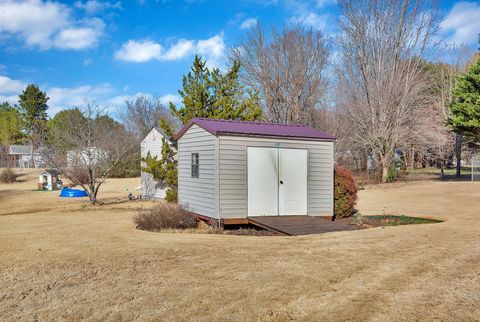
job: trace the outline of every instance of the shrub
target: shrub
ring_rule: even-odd
[[[162,229],[189,229],[197,227],[197,222],[194,216],[190,214],[176,204],[164,202],[156,205],[152,208],[140,211],[139,214],[134,217],[134,222],[137,226],[138,229],[153,231],[159,231]]]
[[[14,183],[16,180],[17,176],[14,170],[10,168],[4,168],[0,173],[0,182],[3,183]]]
[[[355,178],[350,170],[344,167],[340,166],[336,166],[335,169],[335,184],[334,182],[335,190],[334,200],[335,204],[335,218],[343,218],[351,216],[355,213],[355,206],[357,199],[357,186],[355,182]]]
[[[392,162],[389,167],[387,172],[386,181],[388,183],[390,183],[396,181],[397,177],[397,169],[396,162]]]
[[[178,200],[178,193],[176,189],[172,189],[170,188],[166,190],[166,194],[165,199],[167,202],[172,202],[176,203]]]

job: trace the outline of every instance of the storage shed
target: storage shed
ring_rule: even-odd
[[[334,150],[335,137],[329,134],[307,126],[222,120],[218,119],[194,118],[176,135],[178,142],[178,203],[195,214],[231,222],[243,218],[258,216],[305,215],[314,216],[333,216]]]
[[[162,158],[161,154],[164,135],[162,129],[155,127],[150,130],[141,143],[141,157],[145,158],[149,152],[152,157]],[[142,198],[146,199],[150,199],[159,200],[164,199],[166,195],[166,189],[165,185],[161,182],[154,180],[152,174],[142,171],[141,174],[141,184]],[[142,168],[146,165],[142,160]],[[175,150],[175,147],[171,147]]]

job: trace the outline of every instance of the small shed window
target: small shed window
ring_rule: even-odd
[[[194,178],[198,178],[199,176],[199,153],[192,153],[191,156],[191,177]]]

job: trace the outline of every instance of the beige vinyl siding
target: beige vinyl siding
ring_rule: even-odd
[[[326,141],[316,141],[296,140],[239,136],[219,136],[219,210],[222,218],[247,218],[247,146],[264,147],[299,148],[308,150],[308,215],[325,216],[333,216],[333,159],[334,143]]]
[[[215,218],[218,218],[217,167],[217,150],[218,141],[217,137],[211,134],[195,124],[178,140],[178,197],[179,203],[190,211],[194,213]],[[192,153],[199,153],[199,178],[191,178],[191,157]]]

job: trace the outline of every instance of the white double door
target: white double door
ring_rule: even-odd
[[[307,150],[301,149],[249,147],[247,147],[248,162],[247,166],[248,180],[248,216],[296,215],[307,215],[307,173],[308,155]]]

